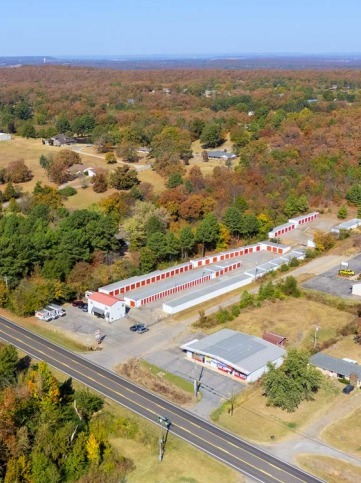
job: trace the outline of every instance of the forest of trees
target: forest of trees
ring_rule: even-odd
[[[0,202],[9,202],[0,216],[0,304],[22,315],[28,315],[41,306],[54,293],[59,300],[67,300],[85,291],[127,276],[146,272],[203,253],[264,239],[271,228],[295,215],[336,206],[340,218],[347,216],[347,203],[361,208],[361,82],[356,72],[350,71],[180,71],[113,71],[55,66],[29,67],[14,69],[0,69],[0,130],[28,137],[46,138],[57,133],[63,133],[94,144],[111,168],[109,173],[99,173],[92,180],[93,191],[106,194],[99,203],[85,210],[68,212],[63,203],[64,197],[73,193],[55,188],[70,179],[69,168],[80,161],[79,154],[67,149],[40,156],[39,163],[46,172],[50,186],[37,182],[31,193],[23,193],[22,184],[34,176],[23,159],[5,163],[0,171]],[[208,163],[207,148],[221,148],[226,138],[239,158],[232,164],[221,164],[205,174],[198,164],[189,166],[196,141],[200,163]],[[165,188],[161,192],[148,182],[140,182],[132,164],[137,161],[137,149],[141,146],[150,148],[152,167],[165,180]],[[120,155],[129,165],[112,165]],[[122,256],[128,247],[128,257]]]
[[[115,421],[115,416],[103,410],[104,402],[102,398],[84,389],[74,389],[71,378],[61,383],[56,379],[47,365],[43,362],[33,364],[28,356],[20,358],[12,345],[0,346],[0,480],[6,483],[23,482],[36,483],[81,482],[86,483],[103,482],[114,483],[119,481],[134,468],[133,462],[117,454],[107,438],[121,435],[122,428],[132,429],[134,434],[138,430],[131,421],[126,419]]]
[[[344,198],[349,187],[360,183],[360,151],[361,83],[355,71],[324,72],[312,71],[295,72],[257,71],[152,71],[126,72],[48,66],[0,70],[0,129],[28,137],[48,137],[57,133],[63,133],[88,139],[95,143],[101,152],[114,151],[130,162],[137,160],[136,147],[149,146],[154,157],[153,168],[166,178],[175,173],[184,174],[184,169],[192,155],[191,143],[198,139],[204,148],[218,147],[228,135],[239,158],[237,186],[253,211],[271,211],[272,217],[280,213],[287,216],[298,208],[295,200],[303,195],[311,206],[339,203]],[[169,88],[170,95],[164,94],[163,87]],[[207,90],[213,94],[209,97],[204,95]]]

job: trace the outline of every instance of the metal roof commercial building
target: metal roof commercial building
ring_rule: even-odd
[[[267,370],[267,364],[270,362],[277,367],[282,365],[283,359],[286,354],[285,350],[257,337],[228,329],[224,329],[215,333],[200,340],[196,339],[181,346],[182,350],[186,351],[187,357],[216,370],[249,382],[256,382]]]
[[[332,228],[331,231],[333,233],[339,234],[341,230],[347,230],[347,231],[355,229],[361,226],[361,219],[355,218],[342,223]]]

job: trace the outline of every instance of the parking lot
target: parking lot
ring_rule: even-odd
[[[313,278],[302,284],[303,287],[327,293],[337,296],[358,300],[360,298],[351,294],[352,284],[356,282],[357,275],[361,273],[361,255],[357,255],[357,256],[349,260],[349,268],[355,272],[355,277],[347,278],[338,275],[341,265],[331,269],[324,273]]]
[[[291,246],[298,245],[307,245],[308,240],[313,240],[314,232],[318,230],[325,232],[330,232],[332,227],[339,224],[340,222],[336,215],[322,214],[318,218],[313,221],[300,226],[294,230],[287,233],[279,236],[281,242],[287,245],[290,244]]]
[[[132,357],[142,358],[166,371],[170,372],[191,382],[196,378],[200,379],[202,399],[191,409],[200,416],[206,417],[226,399],[233,393],[237,393],[245,387],[242,383],[195,364],[185,358],[184,354],[179,347],[184,343],[196,338],[200,338],[204,335],[187,332],[187,323],[174,322],[170,319],[161,321],[150,327],[149,332],[139,334],[128,330],[135,321],[124,318],[110,324],[103,319],[96,317],[68,304],[64,306],[68,315],[44,324],[50,327],[56,327],[73,339],[89,347],[100,347],[101,351],[89,351],[82,354],[86,358],[110,370],[114,370],[116,365],[123,362]],[[98,346],[95,335],[98,329],[103,342]]]

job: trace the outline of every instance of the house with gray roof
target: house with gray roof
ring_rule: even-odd
[[[222,160],[235,159],[236,157],[237,156],[233,153],[225,151],[220,150],[216,150],[214,151],[208,151],[207,153],[209,158],[212,159],[218,159]]]
[[[53,146],[59,146],[75,144],[77,142],[72,138],[63,134],[58,134],[46,140],[43,140],[43,144],[45,144]]]
[[[185,351],[188,358],[198,362],[215,370],[235,377],[248,382],[255,382],[268,370],[267,365],[269,362],[278,367],[282,365],[286,351],[282,348],[255,336],[228,329],[224,329],[198,340],[196,339],[181,346],[181,349]]]
[[[361,366],[353,361],[342,359],[337,358],[321,352],[314,354],[310,359],[310,364],[311,364],[321,370],[325,374],[330,377],[335,378],[344,378],[349,379],[352,374],[356,374],[358,379],[358,386],[361,386]]]

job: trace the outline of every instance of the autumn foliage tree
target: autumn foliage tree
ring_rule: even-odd
[[[29,181],[34,177],[31,171],[25,164],[24,159],[13,161],[8,164],[6,171],[6,176],[7,180],[13,183],[21,183]]]

